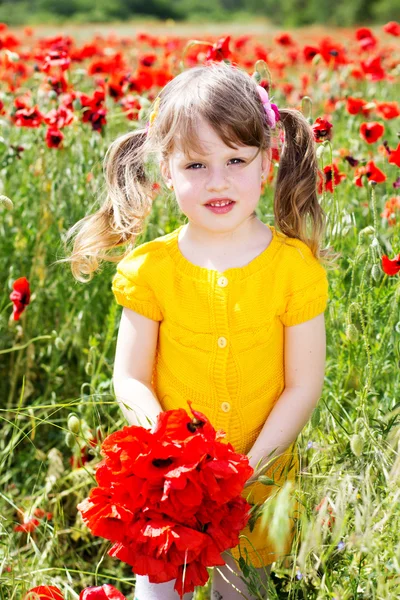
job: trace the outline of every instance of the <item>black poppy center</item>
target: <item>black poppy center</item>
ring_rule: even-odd
[[[195,418],[193,418],[193,419],[191,422],[187,423],[187,427],[188,429],[191,433],[195,433],[197,430],[198,429],[203,427],[205,423],[202,421]]]
[[[170,458],[163,459],[159,458],[161,459],[156,459],[152,460],[153,467],[154,466],[158,468],[163,468],[168,466],[172,464],[174,459]]]

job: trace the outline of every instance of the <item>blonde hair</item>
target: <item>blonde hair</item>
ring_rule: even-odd
[[[101,260],[117,262],[134,247],[136,238],[143,230],[145,220],[151,211],[154,198],[154,184],[160,181],[159,166],[160,159],[166,160],[179,136],[181,149],[190,156],[191,151],[202,152],[196,133],[197,118],[205,119],[228,147],[247,145],[258,147],[259,151],[271,148],[274,139],[273,132],[267,122],[255,79],[239,67],[223,62],[213,62],[204,66],[196,66],[182,72],[166,84],[156,100],[158,108],[156,118],[151,118],[151,129],[141,128],[122,135],[112,142],[106,153],[103,166],[106,185],[106,197],[99,210],[77,222],[66,234],[66,243],[75,235],[72,253],[66,260],[71,262],[72,275],[81,282],[90,281]],[[320,246],[324,235],[326,215],[319,203],[316,189],[318,173],[318,166],[312,129],[304,115],[296,109],[279,108],[280,119],[276,130],[283,129],[284,141],[280,157],[274,197],[275,226],[290,238],[298,238],[307,244],[316,258],[331,267],[330,249],[321,250]],[[124,255],[112,256],[107,251],[123,245],[128,245]],[[311,220],[311,238],[307,234],[307,220]]]

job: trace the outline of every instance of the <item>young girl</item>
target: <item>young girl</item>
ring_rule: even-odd
[[[223,429],[237,452],[248,454],[251,466],[269,464],[262,474],[276,481],[274,486],[256,482],[257,471],[242,493],[250,503],[261,503],[279,490],[286,480],[294,481],[299,469],[296,438],[309,419],[319,399],[324,379],[325,355],[324,313],[328,297],[327,275],[321,261],[329,265],[329,250],[320,249],[326,219],[316,194],[318,170],[312,129],[300,111],[270,105],[267,92],[241,68],[222,62],[217,62],[183,71],[161,90],[146,128],[129,132],[113,142],[106,155],[107,200],[97,214],[87,217],[75,240],[73,270],[77,278],[98,268],[97,257],[119,261],[111,286],[117,302],[124,307],[119,327],[113,380],[116,396],[129,423],[150,427],[160,411],[181,408],[189,410],[187,399],[193,400],[193,407],[206,415],[216,429]],[[259,519],[253,531],[247,525],[240,542],[241,555],[249,558],[265,585],[272,562],[290,552],[299,506],[294,500],[279,553]],[[188,221],[173,231],[135,247],[135,241],[151,211],[156,180],[166,183]],[[251,598],[238,567],[239,546],[224,555],[226,566],[214,569],[212,600]],[[255,210],[271,166],[273,134],[279,127],[283,136],[274,199],[274,211],[277,228],[258,219]],[[175,600],[174,582],[151,584],[146,576],[136,576],[135,600]],[[100,250],[130,244],[122,259],[100,254]],[[267,597],[264,586],[257,597]]]

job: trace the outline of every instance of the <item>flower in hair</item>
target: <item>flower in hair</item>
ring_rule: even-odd
[[[266,114],[268,122],[271,128],[275,128],[277,121],[281,120],[279,112],[277,105],[270,102],[268,92],[261,86],[257,84],[257,89],[264,107],[264,110]]]
[[[150,129],[153,124],[154,121],[157,116],[159,109],[160,99],[159,95],[155,101],[153,109],[151,113],[150,112],[149,120],[146,126],[146,133]]]

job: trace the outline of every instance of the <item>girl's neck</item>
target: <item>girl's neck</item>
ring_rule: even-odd
[[[231,232],[215,235],[213,231],[210,235],[195,227],[190,222],[183,227],[178,238],[179,249],[185,258],[197,266],[218,270],[222,272],[230,268],[239,268],[248,264],[269,246],[272,238],[272,234],[269,228],[256,217],[251,219],[251,223],[245,222],[248,227]]]

